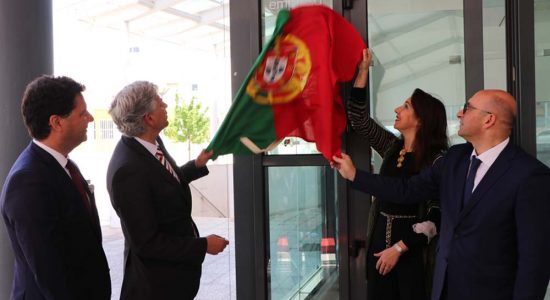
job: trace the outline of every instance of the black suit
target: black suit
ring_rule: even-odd
[[[84,299],[97,300],[110,299],[110,281],[108,265],[102,246],[101,232],[93,194],[85,187],[91,202],[91,216],[85,205],[80,194],[65,170],[53,156],[32,142],[18,157],[9,173],[3,188],[0,204],[15,256],[15,263],[12,299],[73,299],[77,300]]]
[[[134,138],[122,137],[115,149],[108,167],[107,186],[113,206],[121,220],[122,228],[126,240],[124,277],[121,294],[121,298],[134,300],[143,299],[191,299],[197,294],[200,282],[201,270],[207,247],[206,238],[198,238],[198,232],[191,216],[191,192],[188,184],[192,181],[208,174],[207,167],[197,168],[192,160],[182,167],[177,166],[164,147],[160,138],[158,140],[160,147],[178,175],[181,182],[178,182],[152,154]]]
[[[402,202],[417,202],[422,199],[438,196],[441,200],[442,217],[432,295],[432,300],[443,299],[455,300],[469,299],[474,300],[543,299],[549,282],[550,270],[550,226],[548,222],[550,215],[550,169],[517,147],[509,143],[494,162],[473,192],[469,201],[462,209],[462,197],[471,154],[473,149],[469,143],[451,147],[445,157],[419,175],[407,180],[387,178],[358,171],[353,186],[381,198],[398,199]]]

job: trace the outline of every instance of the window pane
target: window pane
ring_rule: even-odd
[[[536,140],[537,146],[537,158],[550,166],[550,85],[547,83],[550,76],[550,34],[550,4],[550,0],[540,0],[535,2],[535,58],[536,92],[536,130],[537,136]],[[548,294],[546,299],[550,299]]]
[[[483,42],[484,64],[484,86],[488,89],[507,89],[506,78],[506,33],[505,10],[505,0],[483,0]]]
[[[335,192],[336,173],[328,167],[271,167],[267,168],[268,184],[268,246],[268,295],[269,299],[303,299],[318,298],[324,296],[328,299],[338,299],[338,279],[337,210]]]
[[[536,140],[537,150],[537,158],[550,167],[550,85],[547,83],[550,76],[550,35],[548,34],[550,31],[550,0],[535,0],[534,6],[535,8],[534,16],[535,38],[535,57],[536,103],[536,130],[537,136]],[[544,300],[550,300],[550,284],[549,286]]]
[[[415,88],[420,88],[442,100],[446,107],[451,143],[458,143],[463,141],[457,134],[459,124],[456,115],[465,100],[463,12],[463,1],[459,0],[444,1],[430,0],[415,1],[413,6],[409,0],[388,1],[384,0],[370,0],[368,4],[368,21],[369,39],[368,44],[374,53],[373,65],[370,70],[371,115],[387,128],[392,131],[395,118],[394,108],[400,105],[411,95]]]

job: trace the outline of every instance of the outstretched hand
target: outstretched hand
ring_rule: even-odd
[[[354,181],[356,173],[356,169],[349,155],[342,153],[342,157],[333,156],[333,160],[330,164],[332,168],[336,168],[342,177],[351,181]]]
[[[209,159],[213,156],[213,150],[206,152],[207,151],[203,149],[196,159],[195,160],[195,166],[199,168],[204,167]]]
[[[359,72],[355,80],[354,85],[355,88],[363,88],[366,86],[369,67],[370,64],[372,60],[372,52],[367,48],[363,50],[362,54],[363,58],[359,65],[358,64]]]

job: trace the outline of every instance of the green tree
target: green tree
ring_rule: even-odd
[[[195,102],[196,98],[194,96],[187,104],[185,101],[181,101],[179,93],[176,93],[175,117],[170,121],[168,126],[164,131],[165,135],[175,142],[187,142],[188,146],[188,154],[190,160],[191,144],[197,144],[205,142],[209,139],[209,120],[206,114],[209,108],[205,107],[203,110],[202,104]]]

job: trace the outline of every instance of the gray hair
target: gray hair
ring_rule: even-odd
[[[158,88],[155,84],[145,81],[136,81],[124,87],[115,97],[110,107],[109,112],[118,129],[125,135],[132,137],[138,136],[145,132],[145,127],[143,117],[144,115],[153,111],[156,105],[155,100],[158,94]]]

